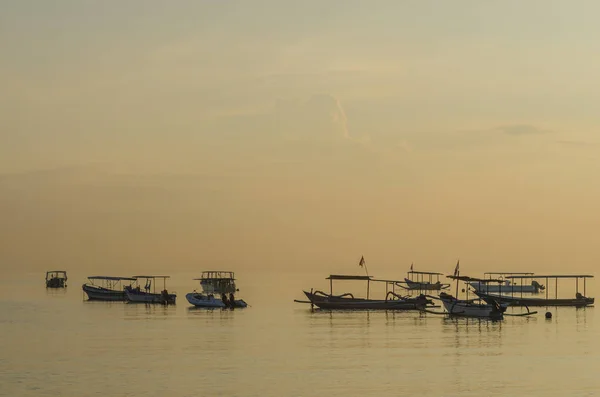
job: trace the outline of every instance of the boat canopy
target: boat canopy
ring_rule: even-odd
[[[436,272],[432,272],[416,271],[411,270],[411,271],[406,272],[409,274],[414,274],[431,275],[443,275],[443,273]]]
[[[66,274],[66,271],[62,270],[51,270],[53,271],[48,271],[47,274],[52,273],[59,273]]]
[[[137,280],[135,278],[127,277],[122,277],[104,276],[89,276],[88,279],[93,280],[101,280],[120,281],[133,281]]]
[[[193,280],[214,279],[228,279],[235,280],[234,276],[234,272],[228,271],[205,271],[201,273],[201,277],[200,278],[196,278]]]
[[[530,276],[535,274],[531,272],[530,272],[485,272],[484,275],[513,275]]]
[[[371,280],[372,278],[371,276],[367,276],[349,275],[331,275],[325,279],[332,280]]]
[[[490,279],[492,278],[486,279],[476,278],[465,276],[457,276],[449,275],[445,277],[455,280],[457,280],[467,282],[491,283],[504,283],[504,280],[498,279]]]
[[[150,279],[161,278],[163,279],[170,278],[170,276],[157,275],[151,276],[153,275],[135,275],[137,276],[132,276],[133,279],[137,279],[141,278]]]
[[[506,278],[514,279],[531,278],[556,278],[554,279],[563,278],[569,278],[573,279],[578,278],[592,278],[595,276],[591,275],[537,275],[533,276],[507,276]]]

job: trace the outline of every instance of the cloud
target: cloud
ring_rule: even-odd
[[[494,132],[498,132],[503,133],[509,135],[519,136],[526,135],[531,135],[544,134],[552,132],[551,130],[541,129],[535,126],[527,124],[515,124],[513,125],[506,125],[498,127],[491,130]]]

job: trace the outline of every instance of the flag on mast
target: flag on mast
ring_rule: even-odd
[[[361,256],[361,261],[360,259],[359,265],[360,267],[364,267],[365,263],[364,256]]]
[[[454,271],[454,275],[455,277],[458,276],[459,270],[459,260],[457,260],[457,263]]]
[[[411,263],[410,271],[413,271],[413,264],[415,263]]]

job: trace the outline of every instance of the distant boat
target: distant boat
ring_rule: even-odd
[[[89,283],[83,284],[82,289],[88,296],[88,300],[113,301],[126,301],[126,295],[121,283],[124,281],[134,282],[135,278],[128,277],[96,276],[88,276]],[[97,286],[96,282],[101,284]]]
[[[129,302],[140,303],[149,303],[172,304],[176,304],[176,294],[173,292],[169,293],[166,288],[166,280],[170,276],[133,276],[132,278],[136,280],[135,283],[139,285],[135,287],[131,286],[126,286],[124,289],[126,297]],[[157,294],[156,290],[156,279],[163,279],[163,290]],[[144,289],[142,290],[139,284],[140,279],[145,280]]]
[[[202,292],[194,291],[185,295],[189,303],[197,307],[210,308],[223,308],[227,307],[234,308],[243,308],[247,307],[247,303],[242,299],[235,299],[235,293],[239,291],[236,287],[234,273],[229,271],[206,271],[201,273],[201,277],[193,280],[199,280],[202,288]]]
[[[509,294],[491,294],[486,291],[477,291],[474,293],[486,302],[495,301],[501,303],[508,303],[514,306],[536,307],[545,306],[564,306],[581,307],[593,305],[595,300],[594,298],[586,296],[586,279],[594,277],[591,275],[536,275],[535,278],[546,280],[546,286],[551,278],[555,280],[555,291],[553,299],[549,295],[548,287],[545,291],[546,293],[544,298],[521,296],[523,295],[513,293]],[[575,298],[558,298],[558,279],[574,279],[576,285]],[[507,276],[508,279],[516,280],[530,277],[532,276]],[[579,280],[583,279],[583,294],[579,292]]]
[[[468,284],[476,291],[487,293],[538,293],[546,288],[536,280],[528,280],[529,277],[534,278],[534,273],[524,272],[486,272],[484,275],[484,279],[500,276],[500,279],[504,279],[503,283],[494,284],[490,283],[484,283],[475,281]],[[521,276],[519,284],[507,278],[508,276],[512,276],[517,275]],[[527,280],[527,284],[523,282]]]
[[[303,291],[309,301],[295,301],[299,303],[309,303],[322,309],[339,310],[412,310],[423,309],[428,305],[434,303],[423,295],[415,297],[402,296],[392,291],[387,290],[385,299],[370,299],[370,284],[373,282],[381,282],[386,283],[386,290],[390,285],[395,286],[399,281],[391,280],[382,280],[374,279],[370,276],[340,275],[331,275],[325,279],[330,280],[330,293],[328,294],[321,291]],[[353,294],[349,293],[338,295],[333,294],[333,280],[360,281],[367,281],[367,289],[366,298],[355,298]]]
[[[447,289],[450,285],[448,284],[440,283],[439,276],[443,275],[442,273],[432,272],[417,271],[413,271],[411,265],[411,270],[407,274],[407,278],[404,278],[404,282],[407,286],[399,285],[402,287],[410,290],[429,291],[438,291],[443,289]],[[437,279],[434,283],[434,276]]]
[[[46,283],[46,288],[65,288],[67,281],[67,275],[66,271],[53,270],[55,271],[47,271],[45,281]]]

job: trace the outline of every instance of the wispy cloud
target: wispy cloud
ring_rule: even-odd
[[[494,132],[498,132],[503,133],[509,135],[517,136],[528,135],[532,135],[545,134],[553,132],[552,130],[542,129],[533,125],[527,124],[514,124],[512,125],[506,125],[498,127],[491,130]]]

